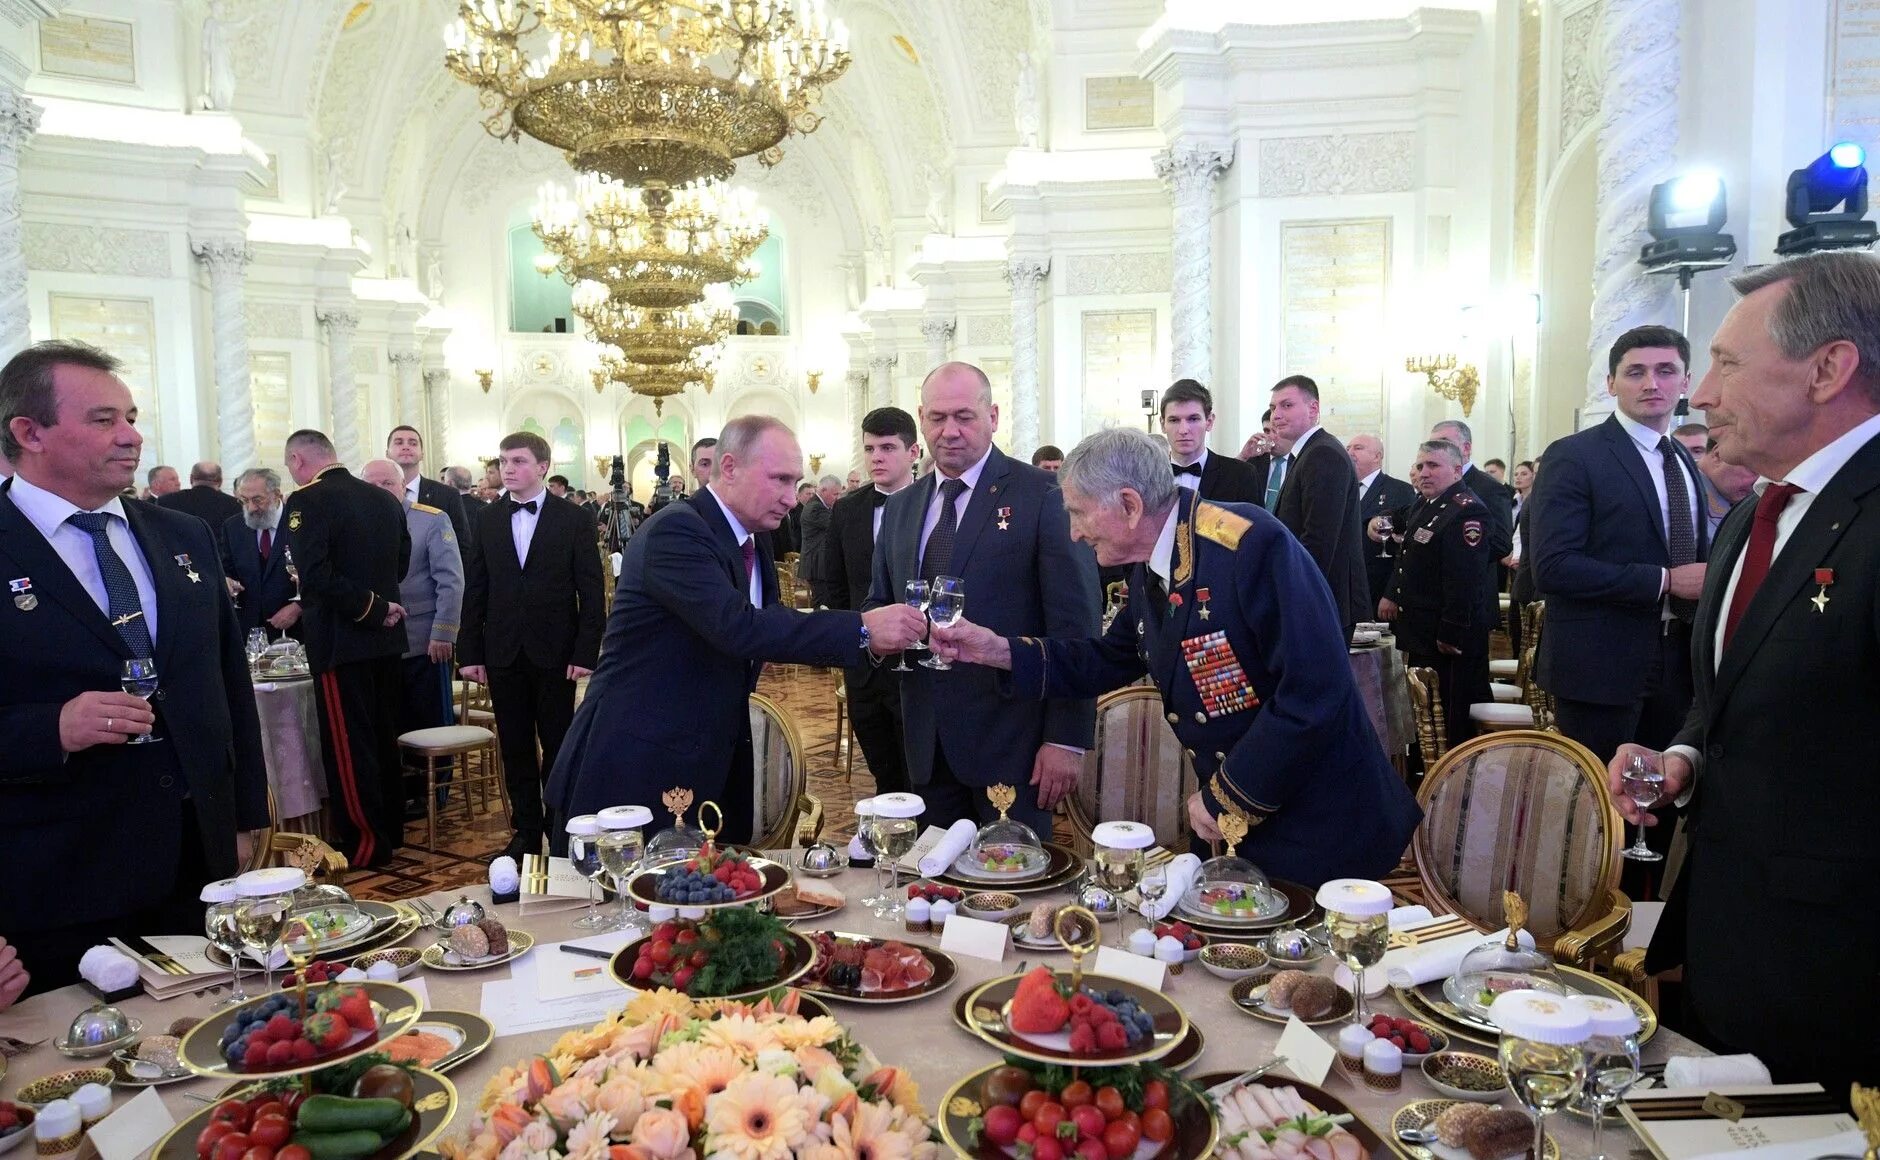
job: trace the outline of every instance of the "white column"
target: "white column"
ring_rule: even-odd
[[[862,464],[861,449],[862,436],[861,425],[864,417],[870,409],[868,396],[869,372],[861,367],[852,367],[846,371],[845,379],[851,439],[850,463],[856,465]]]
[[[1680,0],[1607,0],[1600,34],[1604,69],[1598,149],[1594,283],[1588,374],[1588,401],[1606,399],[1607,351],[1617,336],[1633,326],[1674,321],[1670,308],[1671,278],[1647,275],[1637,262],[1640,247],[1649,239],[1645,230],[1651,186],[1671,177],[1679,150]]]
[[[1040,390],[1038,314],[1038,286],[1049,270],[1049,258],[1016,256],[1007,262],[1007,277],[1012,289],[1012,350],[1011,375],[1013,398],[1013,439],[1007,451],[1024,459],[1040,444]]]
[[[333,309],[319,311],[316,316],[326,329],[332,429],[329,433],[335,445],[340,462],[355,472],[363,465],[364,457],[361,441],[358,390],[352,362],[353,354],[352,339],[361,318],[355,310]]]
[[[898,361],[898,356],[891,354],[875,354],[869,358],[869,405],[870,409],[893,405],[892,371]]]
[[[396,386],[397,416],[396,422],[422,428],[424,413],[420,382],[421,355],[416,350],[400,350],[390,353],[389,358],[393,366]]]
[[[38,127],[42,108],[15,89],[0,87],[0,359],[7,358],[30,344],[29,309],[19,186],[20,154]]]
[[[1176,378],[1191,378],[1208,385],[1212,379],[1211,342],[1213,186],[1216,179],[1233,161],[1233,151],[1181,141],[1154,157],[1155,170],[1172,190],[1172,249],[1171,330],[1173,371]]]
[[[229,479],[256,463],[253,398],[244,301],[245,266],[253,259],[245,239],[239,237],[192,239],[192,250],[208,269],[211,297],[214,377],[216,393],[220,463]]]
[[[453,465],[450,455],[450,415],[449,392],[451,378],[449,369],[432,368],[423,370],[424,391],[429,403],[429,425],[425,433],[436,455],[436,467],[441,468]],[[473,471],[473,475],[480,476],[480,472]]]
[[[939,317],[928,317],[921,322],[921,332],[926,342],[926,367],[924,373],[928,373],[947,361],[951,342],[956,330],[956,320]]]

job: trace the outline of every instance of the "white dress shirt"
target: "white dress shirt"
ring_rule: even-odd
[[[422,476],[415,474],[405,483],[404,490],[407,510],[412,505],[419,502],[419,492]]]
[[[716,493],[710,484],[704,490],[710,494],[721,510],[742,552],[742,545],[752,539],[752,535],[731,510]],[[759,574],[757,565],[761,563],[761,558],[756,558],[747,581],[747,595],[753,607],[761,609],[763,605],[762,579]]]
[[[963,521],[963,517],[991,452],[990,445],[987,452],[975,463],[966,469],[959,477],[966,485],[954,502],[956,529]],[[940,507],[944,497],[941,487],[948,477],[936,471],[934,491],[926,512],[919,546],[920,552],[916,559],[917,565],[924,557],[927,541],[940,519]]]
[[[1184,473],[1174,475],[1177,485],[1192,491],[1198,490],[1200,479],[1200,474],[1191,474]],[[1206,463],[1210,452],[1204,445],[1199,455],[1194,462],[1194,466],[1201,472],[1205,472]]]
[[[1381,474],[1381,467],[1362,478],[1359,482],[1359,499],[1362,503],[1371,488]]]
[[[1652,481],[1655,490],[1661,530],[1669,544],[1670,511],[1664,473],[1665,458],[1658,445],[1666,437],[1616,410],[1613,416],[1631,438]],[[1678,467],[1685,479],[1686,495],[1691,508],[1680,517],[1686,520],[1695,533],[1703,493],[1692,473],[1683,466],[1681,459],[1677,459]],[[1668,590],[1669,574],[1666,570],[1661,582],[1661,594]]]
[[[100,610],[109,618],[109,597],[90,534],[67,521],[71,515],[86,510],[16,474],[9,492],[15,505],[44,536]],[[107,525],[107,539],[129,570],[136,587],[146,629],[154,645],[158,636],[158,608],[152,568],[126,519],[120,499],[114,497],[104,505],[92,510],[113,516]]]
[[[1169,511],[1147,563],[1148,568],[1160,579],[1165,591],[1170,591],[1174,548],[1180,505],[1176,503]]]
[[[526,568],[527,558],[534,532],[539,522],[542,507],[547,497],[545,487],[531,496],[518,496],[512,493],[505,495],[509,501],[520,504],[535,500],[538,508],[532,512],[524,508],[513,509],[511,513],[511,526],[512,538],[519,566]]]
[[[874,505],[872,513],[872,530],[871,543],[879,540],[879,531],[886,505]],[[884,496],[891,496],[899,492],[888,492],[877,485],[872,490]]]

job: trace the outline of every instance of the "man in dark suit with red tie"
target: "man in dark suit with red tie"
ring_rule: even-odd
[[[220,548],[228,577],[236,585],[237,615],[244,634],[260,626],[268,629],[271,637],[283,633],[299,638],[298,624],[302,609],[285,563],[288,550],[281,525],[284,503],[280,477],[270,468],[250,468],[237,478],[236,497],[243,510],[227,519],[218,530]]]
[[[1654,973],[1682,964],[1687,1009],[1677,1028],[1717,1052],[1754,1052],[1779,1082],[1819,1081],[1837,1098],[1847,1099],[1851,1080],[1874,1085],[1880,1073],[1871,1045],[1880,1013],[1880,933],[1870,918],[1880,903],[1880,782],[1880,734],[1871,727],[1880,683],[1880,261],[1866,252],[1834,251],[1770,264],[1732,280],[1741,297],[1714,333],[1709,370],[1692,396],[1726,461],[1758,472],[1757,501],[1738,504],[1718,531],[1692,630],[1693,701],[1688,720],[1665,753],[1628,743],[1608,766],[1609,784],[1629,820],[1642,817],[1626,795],[1623,775],[1635,756],[1663,772],[1666,799],[1688,798],[1688,854],[1651,944],[1647,964]],[[1746,936],[1758,947],[1792,947],[1819,986],[1771,985],[1769,956],[1748,951]],[[1558,468],[1550,449],[1539,487]],[[1555,632],[1550,605],[1545,637]]]
[[[546,439],[529,432],[515,432],[500,440],[501,471],[506,497],[483,511],[465,569],[465,596],[458,650],[464,678],[489,685],[512,812],[513,839],[505,852],[512,857],[542,853],[546,827],[542,795],[544,774],[551,769],[573,716],[577,680],[592,673],[598,661],[603,620],[601,563],[594,522],[575,502],[554,495],[544,485],[552,455]]]
[[[871,410],[862,421],[862,450],[871,485],[844,494],[835,504],[825,545],[831,608],[860,610],[869,595],[875,542],[888,498],[911,485],[920,450],[914,417],[896,406]],[[899,673],[895,667],[874,662],[872,658],[857,658],[861,663],[848,665],[844,674],[849,717],[879,794],[908,789],[901,715]]]
[[[671,503],[646,521],[626,546],[599,663],[550,776],[546,797],[559,834],[566,818],[621,804],[640,804],[654,811],[657,829],[668,823],[661,795],[675,785],[691,789],[696,802],[715,801],[724,813],[721,841],[751,841],[755,813],[749,700],[765,662],[844,666],[865,650],[886,657],[921,637],[927,624],[920,612],[902,603],[861,614],[835,610],[803,613],[781,605],[768,534],[786,517],[801,471],[802,449],[788,428],[772,417],[746,416],[731,420],[720,433],[713,481],[688,503]]]

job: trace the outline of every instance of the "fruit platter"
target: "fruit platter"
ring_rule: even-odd
[[[179,1063],[198,1075],[292,1075],[321,1069],[373,1050],[380,1040],[401,1034],[421,1016],[421,1006],[415,993],[394,983],[372,982],[309,984],[304,991],[279,992],[212,1014],[184,1035],[178,1051]]]
[[[1172,1071],[1182,1071],[1196,1063],[1206,1046],[1206,1039],[1199,1025],[1191,1022],[1188,1032],[1172,1051],[1156,1061],[1158,1065]],[[973,1034],[968,1015],[968,1003],[972,992],[968,990],[959,994],[951,1005],[950,1012],[955,1025],[969,1034]]]
[[[1008,1054],[1041,1062],[1116,1065],[1159,1059],[1173,1050],[1190,1029],[1186,1015],[1164,995],[1126,980],[1039,967],[1024,975],[998,978],[980,986],[968,1000],[969,1030]]]
[[[811,970],[817,958],[814,943],[776,918],[748,907],[716,910],[701,921],[673,920],[659,924],[650,935],[627,944],[609,962],[610,975],[624,986],[644,990],[667,987],[694,998],[734,998],[758,995],[793,982]]]
[[[942,1101],[941,1130],[946,1142],[960,1155],[988,1160],[1022,1157],[1041,1160],[1201,1160],[1215,1150],[1219,1125],[1200,1091],[1170,1071],[1148,1064],[1070,1071],[1029,1061],[1012,1060],[968,1075]]]
[[[893,1004],[917,999],[943,991],[957,978],[957,965],[949,954],[901,942],[833,931],[815,931],[806,935],[816,946],[816,964],[797,984],[802,988],[835,999],[864,1004]]]
[[[1259,1076],[1228,1087],[1238,1076],[1224,1072],[1197,1076],[1193,1082],[1211,1091],[1218,1112],[1219,1136],[1213,1154],[1223,1160],[1365,1160],[1395,1155],[1379,1133],[1341,1100],[1320,1088],[1278,1075]]]
[[[635,874],[627,883],[627,893],[632,900],[646,906],[656,905],[701,908],[740,906],[772,897],[790,886],[790,870],[781,863],[736,848],[720,847],[710,842],[692,856]]]
[[[387,1063],[382,1055],[374,1054],[314,1073],[309,1090],[299,1078],[242,1085],[219,1101],[190,1115],[160,1141],[151,1155],[154,1160],[404,1160],[428,1146],[443,1130],[457,1111],[457,1097],[452,1083],[435,1072]]]
[[[4,1153],[33,1135],[32,1125],[35,1117],[34,1109],[0,1099],[0,1153]]]

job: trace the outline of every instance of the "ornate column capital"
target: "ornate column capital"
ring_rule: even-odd
[[[428,368],[423,371],[424,385],[428,391],[441,394],[447,390],[451,381],[451,372],[446,368]]]
[[[952,339],[956,332],[957,324],[954,319],[935,316],[923,319],[920,325],[921,334],[929,344],[942,344]]]
[[[0,154],[16,154],[37,131],[43,111],[41,107],[20,91],[9,88],[0,88]]]
[[[1050,261],[1049,257],[1019,256],[1008,259],[1005,273],[1008,283],[1012,284],[1015,290],[1025,287],[1035,290],[1036,286],[1050,271]]]
[[[395,350],[388,353],[388,358],[400,371],[404,371],[419,364],[422,358],[421,354],[415,350]]]
[[[851,367],[845,374],[846,383],[851,391],[865,391],[869,381],[869,372],[865,369],[857,367]]]
[[[871,372],[885,373],[898,364],[898,354],[874,354],[869,357],[868,363]]]
[[[253,259],[253,254],[245,238],[234,236],[191,238],[191,251],[208,268],[212,275],[242,274],[247,266]]]
[[[316,319],[330,331],[349,335],[356,330],[360,322],[360,315],[357,310],[341,308],[326,309],[316,308]]]
[[[1218,147],[1190,142],[1178,142],[1153,157],[1153,164],[1158,177],[1169,184],[1177,197],[1189,196],[1208,189],[1214,180],[1234,162],[1233,146]]]

